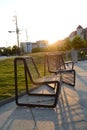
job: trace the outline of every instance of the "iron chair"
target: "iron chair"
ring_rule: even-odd
[[[44,74],[45,76],[48,71],[49,73],[58,75],[59,73],[61,76],[61,78],[62,82],[72,86],[75,86],[75,73],[74,66],[74,62],[70,61],[64,62],[63,56],[61,54],[53,53],[54,54],[49,54],[45,55],[45,59],[44,62],[45,60],[44,65]]]
[[[60,81],[61,82],[59,78],[59,76],[55,75],[49,76],[45,76],[41,77],[38,69],[37,68],[36,64],[33,58],[31,57],[18,57],[14,59],[14,70],[15,86],[15,96],[16,104],[21,106],[36,107],[52,107],[52,108],[56,106],[58,101],[61,90],[61,85]],[[35,96],[36,97],[34,98],[39,97],[39,100],[42,96],[42,98],[45,97],[45,98],[47,97],[51,98],[49,97],[53,98],[53,103],[47,104],[34,102],[34,103],[29,102],[25,103],[26,102],[20,102],[19,87],[18,82],[20,75],[20,73],[18,76],[18,72],[20,67],[17,66],[22,65],[23,65],[22,70],[24,70],[25,85],[25,89],[26,93],[28,96],[29,97]],[[56,84],[55,91],[56,92],[48,93],[37,93],[39,92],[32,93],[31,89],[29,89],[29,85],[28,82],[30,82],[34,85],[39,86],[41,87],[42,85],[49,86],[51,84]],[[28,79],[29,77],[30,81]]]

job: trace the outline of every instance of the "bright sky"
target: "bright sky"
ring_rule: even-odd
[[[15,22],[13,21],[15,12],[18,18],[18,25],[20,30],[22,30],[20,36],[20,41],[25,41],[26,39],[26,35],[25,31],[27,28],[28,41],[32,41],[31,42],[39,40],[47,40],[51,42],[51,43],[58,40],[61,40],[68,36],[72,31],[76,30],[77,26],[80,25],[84,28],[86,28],[87,26],[87,19],[86,15],[87,11],[87,0],[0,0],[0,47],[5,46],[5,47],[14,45],[16,42],[16,34],[14,33],[8,33],[9,29],[10,31],[14,31],[15,29]]]

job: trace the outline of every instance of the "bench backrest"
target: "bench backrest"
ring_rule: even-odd
[[[25,67],[27,71],[32,82],[33,82],[38,78],[40,77],[40,74],[36,65],[33,58],[31,57],[29,57],[25,59],[25,66],[27,67]]]
[[[47,67],[49,72],[53,73],[59,70],[65,69],[65,66],[64,61],[62,55],[58,54],[48,54],[50,55],[46,55],[45,58],[45,60],[46,58],[45,63]]]

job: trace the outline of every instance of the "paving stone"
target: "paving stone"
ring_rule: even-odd
[[[57,129],[59,130],[87,130],[87,123],[84,121],[80,122],[75,122],[62,125]]]
[[[79,62],[75,63],[76,77],[76,84],[74,88],[68,85],[63,84],[62,90],[58,104],[56,107],[57,108],[41,108],[35,107],[37,108],[19,107],[17,106],[14,101],[10,103],[6,104],[1,107],[0,108],[0,130],[87,130],[87,61]],[[43,99],[42,99],[38,97],[37,98],[33,97],[29,97],[26,95],[20,98],[21,103],[22,102],[30,102],[30,101],[34,103],[35,102],[39,102],[50,103],[54,100],[52,99],[48,99],[44,97]],[[49,93],[50,91],[50,89],[45,86],[41,86],[43,87],[39,88],[32,92],[36,92]]]
[[[35,123],[34,123],[31,111],[29,108],[21,107],[17,107],[17,106],[12,104],[14,106],[12,107],[11,107],[11,103],[9,103],[5,105],[0,108],[0,130],[21,130],[19,129],[24,130],[33,130],[33,129],[35,125]]]
[[[58,130],[58,119],[57,114],[55,110],[55,109],[48,108],[50,109],[46,108],[44,108],[40,109],[42,108],[38,108],[36,109],[32,109],[34,116],[38,129],[39,130],[47,130],[45,129],[52,130]]]

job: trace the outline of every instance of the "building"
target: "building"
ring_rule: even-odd
[[[48,41],[46,40],[40,40],[36,42],[37,46],[37,47],[42,48],[47,48],[48,46]]]
[[[76,29],[76,30],[72,32],[69,36],[69,39],[72,41],[75,36],[78,36],[82,38],[83,39],[87,39],[87,28],[83,28],[80,24]]]
[[[48,46],[48,41],[44,40],[40,40],[36,42],[21,42],[20,45],[21,50],[26,53],[31,53],[32,51],[32,49],[37,48],[47,48]]]
[[[26,53],[31,53],[32,51],[32,43],[30,42],[21,42],[20,45],[21,50]]]

